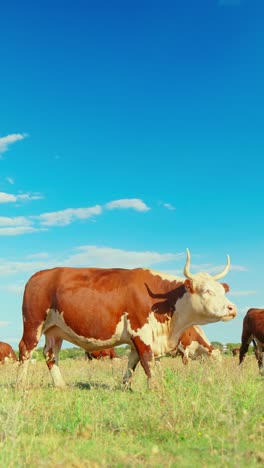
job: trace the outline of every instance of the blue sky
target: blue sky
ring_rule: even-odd
[[[217,272],[225,263],[227,253],[231,258],[231,270],[226,279],[230,286],[229,298],[239,307],[238,317],[232,322],[209,325],[204,328],[209,339],[223,342],[240,341],[243,318],[248,307],[264,307],[263,272],[264,256],[263,179],[264,131],[263,109],[264,105],[264,35],[263,20],[264,6],[262,0],[164,0],[102,1],[76,0],[10,1],[1,6],[0,33],[1,64],[0,91],[0,291],[1,298],[0,340],[8,342],[16,349],[22,333],[21,305],[24,284],[34,271],[59,265],[145,267],[182,275],[185,259],[185,248],[189,247],[192,257],[192,271]]]

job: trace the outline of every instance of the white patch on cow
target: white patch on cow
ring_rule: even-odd
[[[126,313],[122,316],[120,321],[117,325],[114,334],[108,339],[104,340],[96,339],[92,337],[87,338],[87,337],[77,335],[66,323],[63,316],[63,313],[53,309],[49,309],[47,312],[47,316],[42,329],[42,333],[49,337],[52,336],[56,336],[66,340],[88,351],[91,351],[97,349],[103,349],[125,343],[131,344],[131,340],[127,330],[127,324]]]
[[[208,356],[209,354],[209,350],[198,342],[199,341],[192,341],[192,343],[191,344],[187,346],[185,350],[184,349],[181,344],[180,342],[179,347],[179,348],[184,354],[184,355],[187,359],[189,358],[193,359],[198,358],[202,356]]]
[[[151,346],[152,349],[155,356],[161,356],[170,351],[168,344],[168,339],[170,327],[170,316],[165,323],[160,323],[155,317],[154,313],[151,312],[146,323],[140,328],[133,330],[125,312],[120,321],[117,325],[114,333],[108,340],[101,340],[91,337],[87,338],[82,336],[78,336],[65,322],[63,314],[58,311],[50,308],[47,312],[47,316],[42,328],[42,332],[48,337],[57,336],[85,349],[87,351],[98,349],[103,349],[124,343],[131,344],[131,337],[139,337],[147,345]]]
[[[185,279],[185,278],[178,276],[169,274],[154,270],[147,270],[154,276],[158,276],[162,278],[163,280],[167,280],[171,282],[177,281],[183,283],[184,283]]]
[[[156,358],[163,355],[170,351],[168,341],[170,326],[171,318],[167,316],[168,320],[162,323],[157,320],[153,312],[151,312],[148,317],[147,323],[140,328],[135,331],[131,327],[129,320],[127,320],[129,334],[134,337],[138,336],[144,344],[150,346]]]

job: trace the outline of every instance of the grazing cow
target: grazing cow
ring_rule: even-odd
[[[222,359],[221,353],[219,349],[213,347],[207,338],[203,330],[199,326],[195,325],[186,329],[180,337],[176,354],[181,356],[183,364],[188,364],[188,360],[189,358],[193,360],[200,359],[206,357],[212,357],[216,360],[220,362]]]
[[[233,358],[234,357],[238,355],[239,355],[240,351],[240,348],[233,348],[232,351]]]
[[[29,360],[40,339],[41,335],[45,335],[46,340],[43,352],[55,386],[60,387],[65,385],[58,366],[58,354],[64,339],[89,352],[123,344],[131,345],[131,351],[128,362],[128,368],[122,381],[128,386],[139,360],[150,383],[156,358],[174,350],[184,329],[194,324],[202,324],[232,320],[236,315],[236,306],[227,299],[225,294],[229,289],[228,285],[216,281],[226,275],[230,267],[230,260],[227,256],[227,265],[221,273],[213,276],[206,273],[191,274],[190,269],[190,255],[187,248],[187,258],[184,270],[185,279],[142,268],[132,269],[75,268],[61,267],[38,272],[31,277],[25,287],[22,310],[24,331],[19,346],[19,356],[20,364],[17,382],[17,386],[24,384]]]
[[[239,359],[240,364],[242,363],[248,350],[250,344],[253,340],[255,354],[258,364],[260,374],[264,375],[263,359],[264,347],[264,309],[250,308],[244,318],[243,323],[243,327]]]
[[[106,348],[108,349],[99,350],[91,352],[85,352],[86,357],[90,360],[95,359],[99,360],[100,359],[106,358],[115,359],[115,358],[119,359],[119,357],[116,353],[114,348]]]
[[[12,347],[8,344],[4,342],[0,342],[0,363],[4,364],[5,362],[9,360],[13,362],[19,361]]]

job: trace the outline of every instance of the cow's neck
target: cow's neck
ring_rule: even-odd
[[[169,337],[168,342],[169,347],[173,350],[177,347],[179,339],[184,331],[184,330],[193,325],[197,324],[197,318],[187,309],[181,307],[177,308],[177,303],[176,303],[174,312],[171,320]]]

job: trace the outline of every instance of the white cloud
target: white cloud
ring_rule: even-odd
[[[27,135],[25,134],[11,134],[4,137],[0,137],[0,154],[4,153],[5,152],[9,149],[9,146],[17,141],[24,139]]]
[[[21,194],[17,195],[17,201],[20,200],[37,200],[45,198],[41,195],[37,194],[31,194],[33,195],[26,193],[28,194]]]
[[[115,200],[111,202],[110,202],[105,205],[106,209],[126,209],[131,208],[136,210],[137,211],[147,211],[151,209],[141,200],[136,198],[132,199],[125,199]]]
[[[0,236],[11,236],[29,233],[44,230],[43,228],[34,228],[32,225],[32,221],[25,217],[16,217],[12,218],[8,217],[0,217]]]
[[[108,203],[103,206],[99,205],[96,205],[92,207],[78,208],[69,208],[55,212],[51,212],[40,214],[42,215],[31,217],[39,220],[42,225],[49,226],[64,226],[69,224],[77,220],[82,220],[94,217],[102,214],[104,209],[127,209],[131,208],[137,211],[146,211],[150,209],[147,206],[142,200],[138,199],[120,199]]]
[[[179,256],[179,255],[172,253],[161,254],[156,252],[145,251],[141,252],[129,251],[107,247],[98,247],[94,245],[88,245],[77,248],[76,250],[80,252],[69,257],[65,260],[65,264],[72,266],[83,266],[110,267],[133,268],[145,266],[145,267],[149,267],[150,265],[157,264],[168,261],[176,260]]]
[[[176,209],[172,204],[168,203],[164,203],[163,206],[169,210],[175,210]]]
[[[9,194],[4,192],[0,192],[0,203],[5,203],[16,202],[16,196],[12,194]]]
[[[4,276],[3,277],[16,274],[22,274],[26,273],[28,275],[40,270],[45,269],[50,267],[54,267],[55,262],[39,261],[9,261],[2,258],[1,260],[0,258],[0,276]],[[1,286],[4,287],[4,285]]]
[[[84,208],[80,208],[74,209],[70,208],[63,210],[55,212],[51,212],[42,214],[35,218],[39,219],[42,225],[49,226],[62,226],[67,225],[71,223],[77,219],[87,219],[95,215],[99,215],[102,213],[102,209],[100,205],[97,205],[93,207]]]
[[[8,227],[0,228],[0,236],[14,236],[18,235],[31,233],[41,231],[43,231],[43,229],[39,229],[28,226],[20,226],[16,227]]]
[[[22,227],[23,226],[27,226],[32,225],[32,221],[25,217],[16,217],[12,218],[8,217],[0,217],[0,227],[4,226],[6,227],[10,227],[18,226]]]
[[[92,207],[76,208],[68,208],[64,210],[43,213],[39,215],[30,216],[27,218],[20,217],[14,218],[0,217],[0,226],[4,226],[4,229],[0,229],[0,235],[14,235],[25,234],[31,232],[37,232],[45,229],[36,226],[37,222],[42,226],[48,227],[51,226],[63,226],[68,225],[77,220],[85,220],[102,214],[105,209],[128,209],[132,208],[141,212],[149,210],[146,204],[142,201],[138,199],[122,199],[110,202],[102,206],[100,205],[96,205]],[[0,203],[12,202],[22,200],[29,200],[43,198],[39,195],[34,195],[24,194],[16,195],[0,192]],[[15,225],[17,229],[13,229]]]
[[[22,200],[27,200],[25,201],[31,200],[35,200],[44,198],[40,195],[36,194],[31,195],[29,194],[20,194],[16,195],[8,193],[2,192],[0,192],[0,203],[13,203]]]

